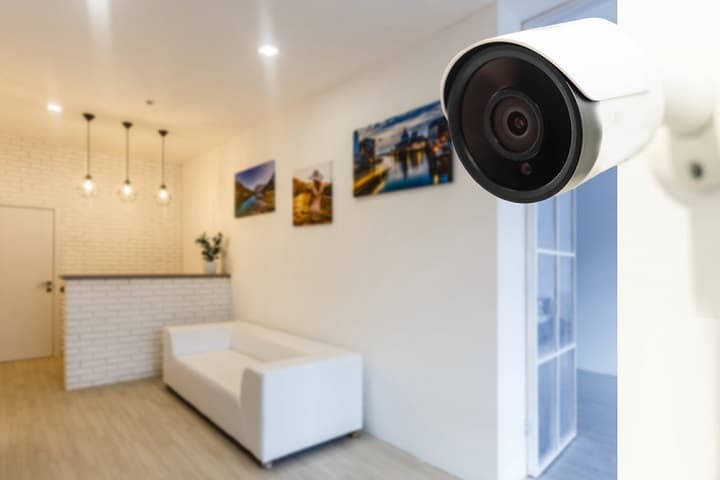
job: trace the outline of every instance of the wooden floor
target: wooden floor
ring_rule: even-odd
[[[355,439],[342,439],[280,461],[269,471],[262,470],[248,453],[240,448],[155,379],[66,393],[61,386],[61,366],[58,360],[34,360],[0,364],[0,480],[158,479],[311,480],[338,479],[426,479],[449,480],[454,478],[368,435]]]
[[[541,478],[541,480],[617,480],[617,381],[616,377],[583,371],[578,371],[578,434],[575,440]]]

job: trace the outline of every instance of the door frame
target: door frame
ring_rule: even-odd
[[[577,241],[576,223],[577,203],[576,194],[572,192],[573,199],[572,203],[573,213],[573,254],[556,250],[537,248],[537,204],[526,206],[526,342],[526,382],[527,422],[526,426],[527,440],[527,470],[530,477],[539,477],[577,437],[578,424],[577,351]],[[538,350],[537,296],[538,292],[538,254],[550,254],[555,262],[555,282],[554,331],[557,350],[552,354],[540,358]],[[539,364],[555,359],[556,397],[556,420],[558,424],[557,439],[558,443],[556,453],[544,461],[538,457],[539,437],[538,397],[539,391]],[[559,289],[560,257],[573,257],[573,305],[572,320],[573,342],[561,348],[559,341],[560,335],[560,309],[557,302]],[[574,351],[573,402],[575,406],[573,413],[574,429],[563,439],[559,430],[561,386],[560,365],[559,359],[563,354]],[[556,199],[554,206],[555,224],[555,239],[559,238],[559,226],[558,217],[559,205]]]
[[[538,432],[538,397],[537,338],[537,296],[538,292],[537,271],[537,207],[529,204],[526,208],[526,326],[526,400],[527,410],[526,423],[527,445],[527,472],[529,476],[537,477],[542,471],[538,462],[539,437]]]
[[[538,383],[537,352],[537,258],[538,251],[536,247],[537,237],[537,207],[533,205],[525,205],[526,249],[526,323],[526,409],[526,436],[527,474],[531,476],[539,475],[551,462],[544,466],[538,464],[537,459],[538,444],[537,427],[533,422],[537,422],[538,400],[537,389],[533,390],[529,387]],[[617,0],[557,0],[543,11],[528,17],[519,17],[507,16],[506,21],[501,23],[506,33],[522,30],[585,17],[588,10],[602,5],[616,10]],[[575,245],[574,280],[576,284],[573,307],[575,311],[573,316],[575,351],[575,367],[576,377],[574,387],[575,403],[575,433],[565,442],[560,442],[561,453],[570,444],[577,434],[577,266],[577,245]],[[575,214],[578,207],[575,199]]]
[[[59,283],[57,279],[57,212],[55,208],[49,207],[26,205],[19,205],[7,203],[0,203],[0,208],[9,208],[31,210],[39,210],[51,212],[52,222],[52,246],[51,253],[52,257],[51,266],[51,272],[54,289],[51,293],[51,353],[53,357],[58,355],[57,335],[58,331],[56,310],[57,308],[57,297],[56,295]]]
[[[567,21],[571,18],[583,18],[583,12],[593,7],[597,7],[603,4],[616,4],[616,0],[569,0],[564,2],[558,2],[558,4],[536,15],[521,21],[521,29],[525,30],[536,26],[545,25],[562,21]]]

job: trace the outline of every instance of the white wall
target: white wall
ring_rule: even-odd
[[[595,178],[576,190],[577,226],[577,367],[580,369],[613,376],[617,375],[617,172],[613,169]]]
[[[124,158],[97,154],[93,156],[93,175],[99,186],[98,196],[89,200],[80,196],[79,187],[85,172],[85,151],[54,144],[39,139],[0,134],[0,205],[40,207],[55,210],[56,231],[55,268],[56,277],[63,274],[114,273],[177,273],[181,268],[181,226],[180,187],[181,167],[168,164],[167,180],[177,200],[169,207],[164,209],[155,203],[155,194],[160,182],[160,168],[158,159],[131,159],[131,177],[140,194],[135,203],[123,204],[116,194],[124,178]],[[60,353],[60,335],[62,324],[61,294],[56,293],[55,326],[55,352]],[[60,279],[56,278],[56,285],[60,285]]]
[[[439,98],[439,78],[448,60],[463,46],[495,32],[495,10],[493,6],[451,28],[429,36],[413,48],[286,113],[279,114],[185,167],[184,263],[186,271],[200,271],[200,259],[191,239],[204,230],[221,230],[230,237],[230,255],[225,268],[233,273],[235,314],[239,318],[341,345],[363,353],[366,363],[366,419],[369,432],[441,468],[467,479],[491,479],[496,477],[496,317],[496,250],[497,232],[496,201],[478,187],[456,161],[454,184],[357,199],[352,196],[352,130]],[[291,176],[293,169],[332,160],[335,193],[334,222],[329,226],[293,228],[291,212]],[[268,159],[277,159],[277,212],[238,220],[233,218],[233,173]]]
[[[718,356],[720,319],[699,314],[694,296],[693,256],[701,253],[701,264],[720,272],[720,257],[717,253],[720,199],[714,198],[715,247],[703,252],[693,250],[697,233],[690,210],[672,201],[660,188],[650,172],[650,162],[668,155],[663,131],[647,150],[618,169],[618,231],[619,471],[621,479],[653,478],[713,480],[719,478],[718,453],[720,449],[719,393],[720,364]],[[720,59],[716,51],[720,36],[720,5],[714,0],[686,0],[683,4],[645,0],[618,0],[618,23],[643,43],[659,62],[679,71],[692,71],[693,66],[713,78],[720,88]]]

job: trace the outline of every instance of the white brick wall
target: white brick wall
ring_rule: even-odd
[[[56,213],[56,275],[96,273],[108,274],[121,273],[177,273],[182,271],[180,183],[181,166],[168,164],[167,182],[173,193],[174,201],[168,209],[155,204],[155,194],[160,182],[160,170],[159,159],[131,158],[131,178],[139,193],[138,199],[130,204],[121,203],[116,193],[124,179],[124,157],[94,155],[92,173],[99,186],[98,195],[92,199],[83,199],[79,192],[79,186],[85,174],[85,154],[83,150],[55,145],[37,139],[0,134],[0,205],[40,207],[54,209]],[[60,353],[62,322],[62,295],[56,293],[55,324],[55,353]]]
[[[66,285],[65,385],[68,390],[132,380],[160,375],[161,367],[161,331],[163,326],[194,323],[226,321],[232,319],[232,308],[230,278],[225,277],[211,278],[114,279],[102,280],[67,280]]]

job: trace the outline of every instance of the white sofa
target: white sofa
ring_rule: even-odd
[[[359,432],[363,425],[362,359],[358,354],[243,322],[230,322],[164,328],[163,336],[163,379],[166,384],[247,449],[265,466],[270,467],[273,461],[287,455],[344,435]]]

